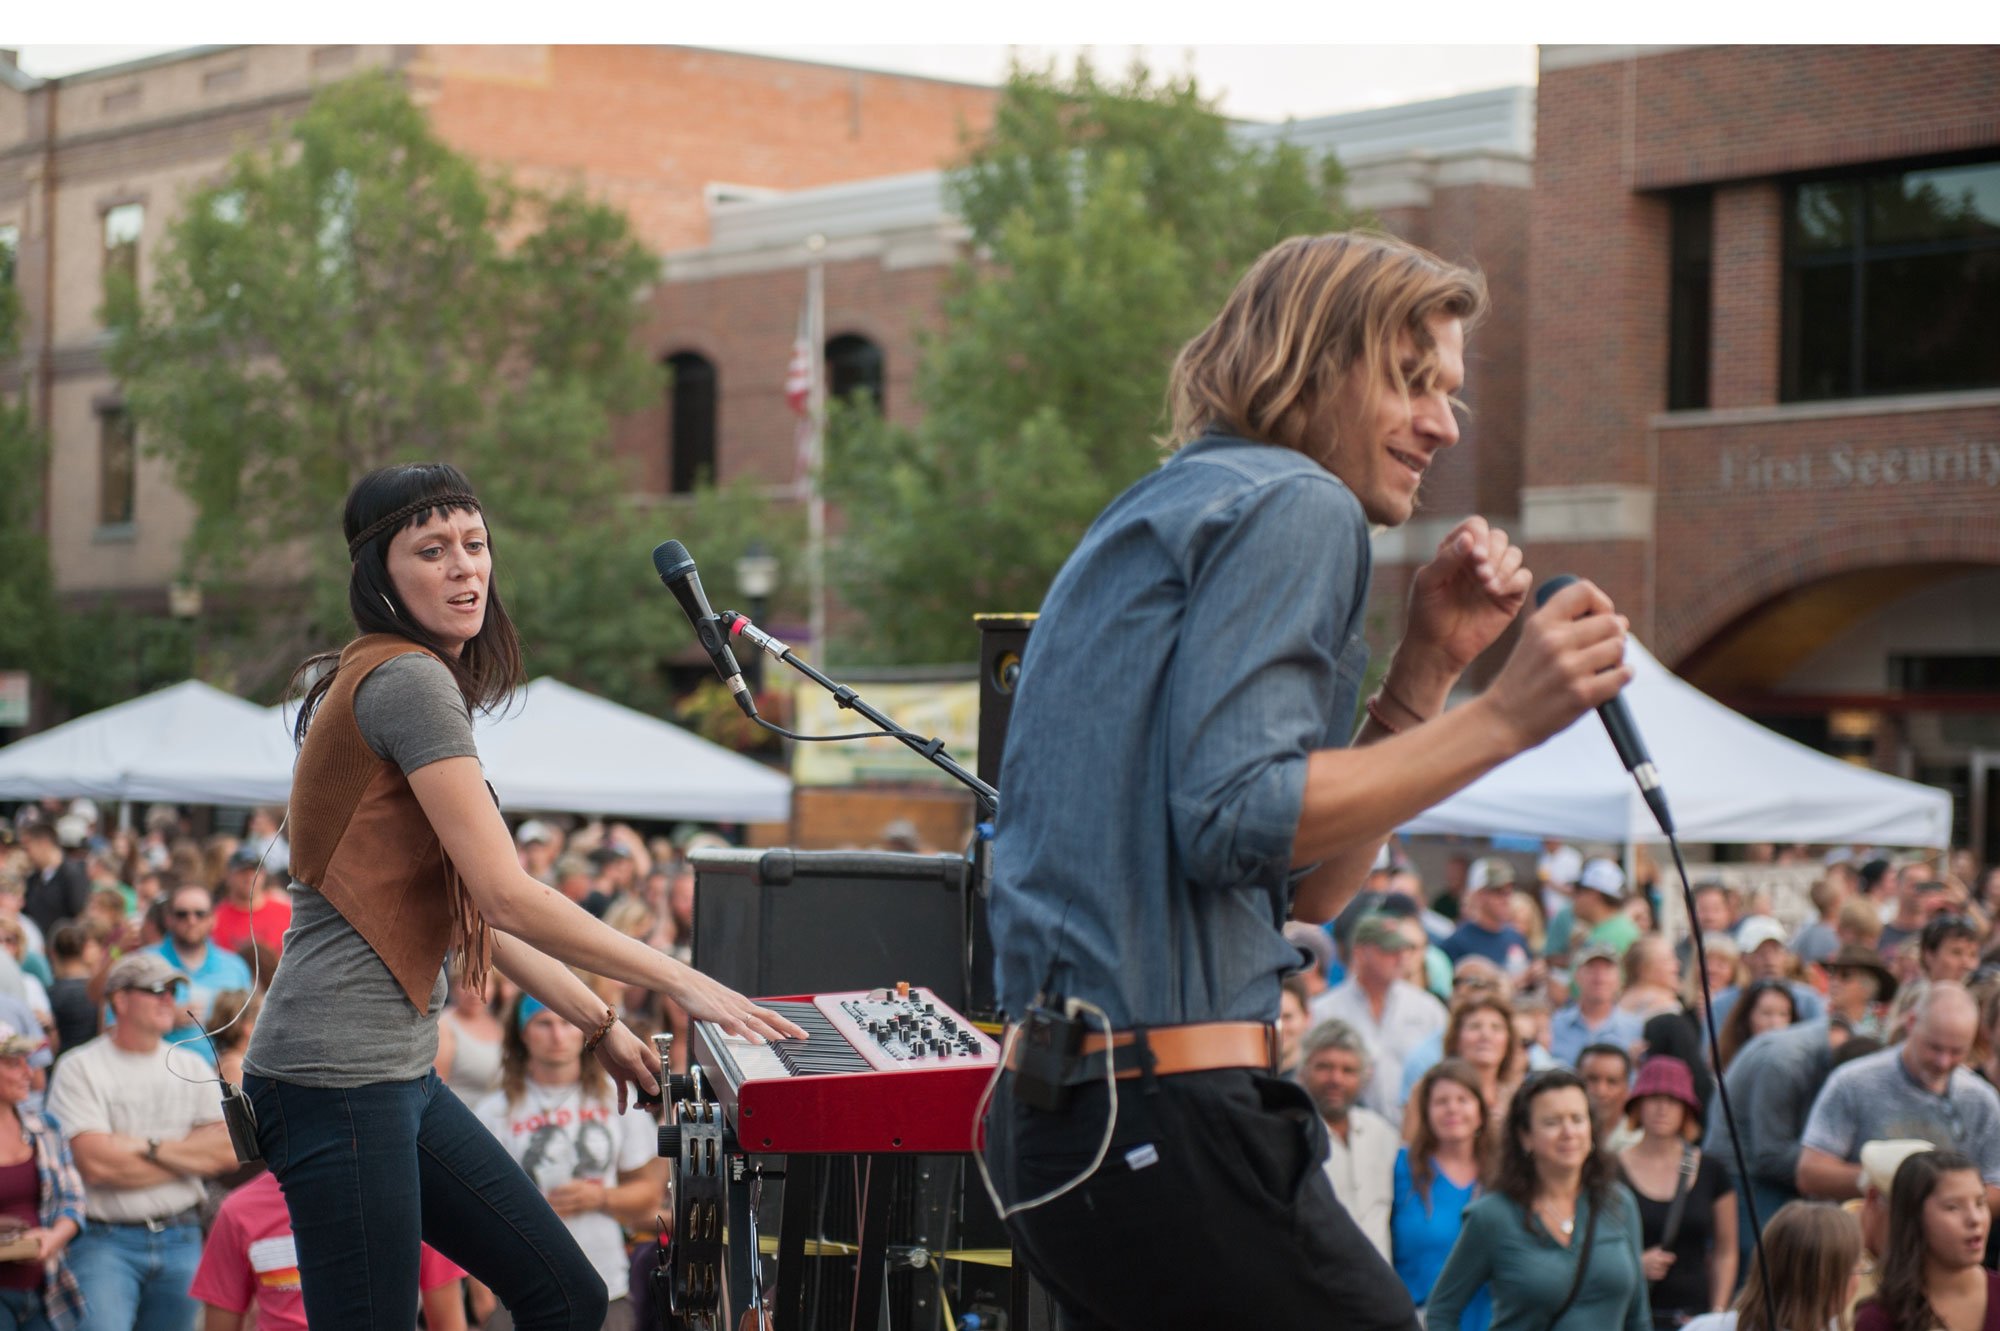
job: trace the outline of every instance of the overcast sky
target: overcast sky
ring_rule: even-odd
[[[1033,63],[1055,57],[1065,62],[1087,48],[1102,67],[1121,70],[1138,52],[1157,70],[1179,70],[1191,64],[1202,91],[1221,97],[1222,110],[1235,117],[1257,120],[1297,118],[1426,99],[1474,90],[1535,82],[1536,57],[1533,45],[1180,45],[1158,42],[1145,45],[1021,45],[853,45],[725,46],[772,55],[993,84],[1004,79],[1011,48]],[[171,46],[24,45],[19,58],[23,70],[41,77],[54,77],[178,48]]]

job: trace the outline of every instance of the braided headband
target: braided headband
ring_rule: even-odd
[[[468,507],[479,511],[479,501],[472,495],[461,492],[448,492],[413,501],[385,515],[359,533],[349,544],[350,559],[357,558],[361,548],[385,531],[390,530],[417,513],[430,509]]]

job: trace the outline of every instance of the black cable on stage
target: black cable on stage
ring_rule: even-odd
[[[1787,1331],[1778,1322],[1775,1297],[1762,1232],[1762,1219],[1758,1213],[1745,1156],[1722,1070],[1718,1034],[1713,1011],[1713,996],[1708,979],[1693,890],[1664,796],[1655,772],[1650,788],[1641,782],[1642,792],[1668,842],[1680,880],[1703,1002],[1703,1010],[1697,1017],[1697,1024],[1706,1031],[1711,1061],[1717,1067],[1716,1082],[1717,1096],[1734,1156],[1744,1204],[1751,1226],[1755,1261],[1763,1273],[1763,1299],[1768,1331]]]

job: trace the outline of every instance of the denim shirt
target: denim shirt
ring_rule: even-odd
[[[1003,763],[990,909],[1000,1006],[1018,1018],[1042,991],[1094,1001],[1117,1028],[1216,1020],[1275,1020],[1281,975],[1299,966],[1298,950],[1281,937],[1296,877],[1291,861],[1310,753],[1348,742],[1367,656],[1362,623],[1371,569],[1367,522],[1357,499],[1337,478],[1302,453],[1211,433],[1192,443],[1114,500],[1093,524],[1052,585],[1024,655]]]

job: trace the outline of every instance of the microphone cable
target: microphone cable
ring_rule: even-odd
[[[1644,800],[1668,842],[1680,882],[1682,897],[1694,946],[1694,958],[1704,1009],[1697,1016],[1697,1025],[1706,1032],[1710,1061],[1716,1068],[1716,1093],[1735,1161],[1743,1203],[1751,1228],[1754,1259],[1763,1276],[1762,1285],[1766,1324],[1773,1331],[1783,1331],[1777,1315],[1776,1300],[1759,1216],[1745,1156],[1723,1072],[1712,991],[1702,950],[1693,889],[1662,786],[1650,762],[1645,763],[1648,778],[1633,773]]]

